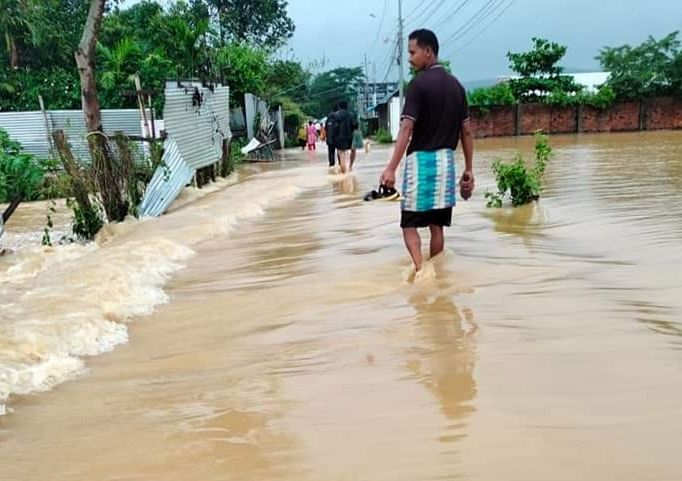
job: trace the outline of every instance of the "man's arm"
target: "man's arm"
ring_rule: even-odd
[[[390,187],[395,186],[395,173],[404,155],[412,135],[415,121],[408,117],[404,117],[402,120],[401,125],[392,156],[385,168],[380,178],[380,183]]]
[[[464,154],[465,158],[465,171],[473,171],[473,155],[474,151],[473,140],[473,135],[471,130],[470,119],[463,120],[460,136],[462,144]]]
[[[473,190],[474,186],[473,163],[473,155],[474,151],[473,140],[473,136],[470,121],[467,117],[462,123],[460,134],[465,160],[465,170],[460,181],[465,190]]]

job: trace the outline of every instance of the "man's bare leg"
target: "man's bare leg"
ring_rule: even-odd
[[[421,243],[421,239],[417,229],[415,228],[403,228],[403,235],[405,244],[408,251],[413,261],[416,271],[420,271],[422,264]]]
[[[357,153],[356,149],[352,149],[350,155],[350,164],[349,171],[352,171],[356,159]]]
[[[346,151],[344,150],[340,150],[339,152],[338,150],[339,160],[339,164],[341,172],[342,173],[346,173]]]
[[[444,235],[443,226],[437,225],[430,225],[429,227],[431,235],[430,246],[430,257],[433,258],[444,250]]]

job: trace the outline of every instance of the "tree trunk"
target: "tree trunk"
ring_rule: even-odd
[[[86,125],[89,150],[95,175],[95,180],[109,221],[122,221],[127,213],[127,205],[123,200],[120,187],[121,181],[117,179],[107,139],[103,132],[101,120],[101,110],[97,95],[95,64],[96,44],[103,16],[106,0],[90,0],[89,12],[80,43],[75,53],[75,58],[79,73],[81,86],[82,106]]]
[[[18,48],[15,39],[9,34],[7,38],[10,49],[10,62],[11,68],[15,70],[19,69],[20,65],[19,66],[20,61]]]

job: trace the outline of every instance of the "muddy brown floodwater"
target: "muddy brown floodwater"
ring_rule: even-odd
[[[4,481],[51,480],[256,480],[329,481],[506,480],[682,480],[682,132],[552,137],[555,154],[546,173],[547,188],[538,204],[516,209],[486,210],[482,192],[493,185],[489,167],[493,157],[532,151],[532,138],[477,141],[477,192],[472,200],[457,205],[444,256],[428,265],[422,278],[406,283],[409,262],[400,238],[397,203],[362,202],[362,195],[372,188],[390,151],[382,148],[360,157],[356,174],[343,177],[328,174],[325,149],[288,163],[243,169],[237,183],[179,207],[162,218],[118,226],[99,244],[23,250],[0,259],[0,403],[7,406],[0,420],[0,478]],[[8,226],[8,239],[40,226],[42,210],[26,206]]]

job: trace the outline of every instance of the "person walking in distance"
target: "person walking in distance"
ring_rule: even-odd
[[[439,44],[436,35],[430,30],[420,29],[410,33],[408,47],[410,63],[418,73],[407,89],[401,120],[401,126],[393,153],[380,178],[380,183],[389,187],[395,186],[395,173],[406,151],[407,155],[404,163],[400,222],[406,247],[418,272],[422,266],[421,239],[417,228],[428,227],[431,233],[430,256],[434,257],[444,250],[444,238],[443,227],[451,225],[452,209],[456,202],[456,169],[454,153],[461,138],[465,162],[465,169],[460,179],[461,196],[467,200],[474,188],[473,161],[473,138],[470,125],[466,93],[460,82],[438,63]]]
[[[352,125],[353,132],[352,137],[352,141],[350,157],[350,163],[349,170],[352,171],[357,157],[357,151],[364,148],[364,141],[358,120],[354,118]]]
[[[316,150],[317,135],[317,131],[311,119],[306,128],[308,151],[312,151]]]
[[[307,141],[307,129],[305,124],[304,124],[299,127],[297,134],[297,138],[298,144],[302,149],[304,152],[306,147]]]
[[[336,165],[336,150],[334,142],[334,133],[336,114],[338,110],[338,105],[335,105],[333,112],[329,113],[326,120],[325,125],[326,142],[328,150],[328,157],[329,167],[332,168]]]
[[[341,101],[339,104],[339,109],[336,115],[334,133],[334,140],[335,146],[338,152],[338,156],[339,166],[342,173],[345,173],[347,169],[347,165],[346,161],[351,148],[353,128],[352,127],[353,119],[350,113],[347,111],[348,105],[346,101]]]

